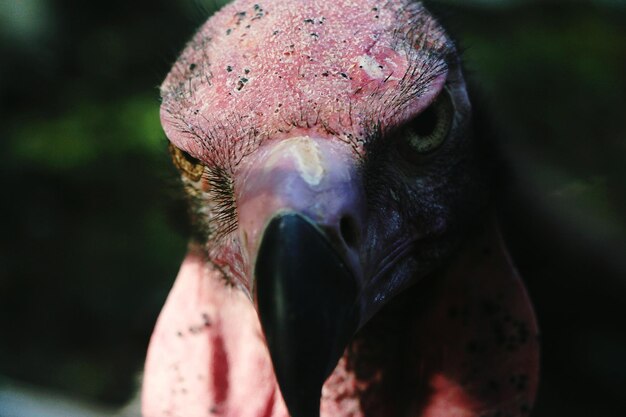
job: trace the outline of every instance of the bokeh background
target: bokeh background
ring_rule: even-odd
[[[59,415],[107,416],[131,398],[154,321],[170,287],[186,247],[185,212],[158,119],[158,86],[188,38],[221,2],[196,0],[109,0],[102,2],[59,0],[0,0],[0,417],[51,416],[63,397],[78,411],[64,411]],[[626,1],[441,1],[444,20],[462,44],[468,71],[497,127],[510,171],[499,209],[510,250],[529,288],[542,329],[543,377],[534,416],[624,416],[626,405]]]

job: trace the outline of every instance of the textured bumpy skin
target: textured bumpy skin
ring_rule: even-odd
[[[193,417],[217,415],[233,417],[242,416],[288,416],[277,386],[256,314],[249,300],[241,291],[225,285],[218,272],[206,263],[206,259],[196,251],[192,251],[185,260],[153,334],[146,366],[143,390],[143,415],[147,417],[168,416]]]
[[[321,417],[523,417],[530,412],[538,381],[538,332],[532,308],[486,208],[485,175],[472,131],[471,108],[454,44],[421,2],[353,0],[253,1],[239,0],[223,8],[203,25],[185,49],[162,85],[161,121],[170,142],[205,166],[200,180],[183,176],[200,238],[192,245],[154,330],[146,362],[142,399],[143,417],[289,417],[278,386],[254,302],[254,261],[265,226],[273,214],[282,210],[299,212],[323,229],[355,275],[359,292],[361,326],[321,390]],[[448,94],[455,111],[447,140],[429,155],[409,156],[402,141],[413,120],[442,95]],[[349,234],[341,222],[350,219]]]
[[[402,1],[325,1],[270,2],[239,1],[227,6],[211,18],[198,32],[187,46],[162,85],[161,119],[164,130],[172,143],[212,167],[217,166],[237,180],[247,168],[246,157],[256,152],[263,143],[304,135],[341,141],[352,147],[357,155],[363,155],[365,146],[382,130],[391,130],[405,122],[429,105],[443,87],[448,71],[447,58],[454,53],[454,48],[442,29],[420,3]],[[244,277],[245,267],[234,242],[230,245],[211,245],[211,259],[245,287],[249,286]],[[209,224],[206,229],[220,229]]]
[[[239,1],[225,7],[202,27],[184,51],[162,86],[163,105],[161,114],[165,131],[174,143],[199,159],[232,158],[225,154],[236,145],[250,151],[262,139],[294,128],[316,126],[321,132],[355,136],[362,133],[363,127],[373,122],[385,125],[400,122],[423,108],[439,90],[446,71],[442,55],[449,41],[442,30],[420,5],[396,1],[385,2],[365,1],[319,1],[279,2]],[[420,95],[422,100],[410,101],[406,99]]]

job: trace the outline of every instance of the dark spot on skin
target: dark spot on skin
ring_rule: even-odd
[[[240,91],[243,89],[244,85],[245,85],[243,81],[239,80],[241,81],[238,81],[237,86],[237,90]]]
[[[233,30],[229,28],[229,29],[226,30],[226,35],[230,35],[232,31]]]
[[[310,36],[315,38],[319,38],[319,35],[316,33],[310,33]]]
[[[245,10],[240,12],[236,13],[235,16],[237,18],[236,25],[239,26],[244,18],[245,18],[246,14]]]
[[[209,413],[213,414],[217,414],[218,412],[218,408],[215,406],[214,406],[209,409]]]
[[[342,73],[339,74],[344,78],[348,78],[348,75],[347,74],[342,72]]]
[[[262,10],[260,5],[259,4],[255,4],[253,7],[255,11],[257,11]]]
[[[250,72],[250,69],[246,69],[248,68],[244,69],[244,73],[247,74],[251,73]]]
[[[304,19],[304,22],[307,23],[314,24],[314,20],[310,18],[306,19]]]
[[[329,76],[329,73],[327,72],[323,72],[325,73],[320,74],[325,77]]]
[[[193,63],[189,65],[189,70],[193,71],[198,66],[194,63]]]
[[[276,30],[273,32],[273,35],[277,35],[279,32],[280,31]]]
[[[248,29],[252,26],[248,24],[248,25],[245,26],[245,29]]]
[[[501,320],[497,320],[492,321],[492,329],[498,345],[503,347],[510,352],[515,351],[528,342],[530,334],[527,324],[523,321],[516,320],[508,313],[503,316]],[[498,305],[494,303],[483,303],[483,311],[488,314],[493,315],[500,310]],[[496,312],[492,310],[494,306],[498,306]]]
[[[180,331],[178,331],[177,334],[178,337],[183,337],[183,333]]]
[[[210,327],[212,323],[207,313],[203,313],[202,315],[203,321],[205,327]]]
[[[244,77],[240,77],[240,81],[244,83],[247,83],[249,80],[248,79]]]

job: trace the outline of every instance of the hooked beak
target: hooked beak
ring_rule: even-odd
[[[293,417],[319,417],[321,387],[336,365],[358,324],[356,307],[357,291],[355,279],[322,232],[301,215],[293,213],[279,214],[271,221],[266,230],[260,247],[255,268],[258,310],[279,385],[288,408]]]
[[[248,258],[254,266],[250,273],[257,310],[279,386],[291,417],[319,417],[321,388],[336,366],[345,348],[358,328],[360,320],[359,292],[362,285],[362,276],[357,247],[363,220],[363,195],[354,164],[354,157],[344,144],[336,144],[331,141],[300,137],[268,145],[250,165],[245,183],[240,188],[240,227]]]

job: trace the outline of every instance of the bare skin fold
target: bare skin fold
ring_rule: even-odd
[[[161,120],[189,202],[196,233],[154,330],[147,356],[142,394],[142,416],[317,417],[520,417],[530,414],[538,382],[538,332],[531,304],[507,254],[489,206],[491,173],[480,134],[473,128],[472,109],[455,43],[420,1],[239,1],[226,6],[208,20],[189,42],[162,85]]]

